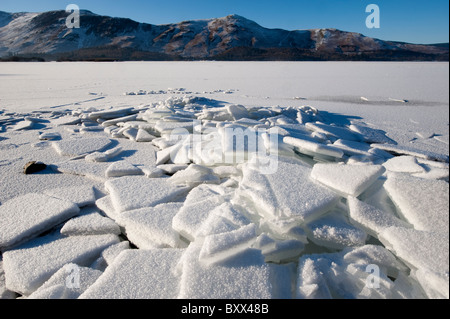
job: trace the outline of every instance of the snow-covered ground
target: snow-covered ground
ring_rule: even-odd
[[[449,298],[449,72],[448,63],[358,63],[139,62],[133,63],[1,63],[0,70],[0,298],[7,298],[263,298]],[[24,165],[31,161],[45,163],[44,170],[24,175]]]

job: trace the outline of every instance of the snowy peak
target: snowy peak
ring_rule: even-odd
[[[268,29],[251,20],[236,14],[214,19],[185,21],[178,23],[159,25],[141,23],[125,18],[117,18],[98,15],[86,10],[80,12],[80,29],[68,29],[65,22],[69,14],[64,10],[39,13],[12,13],[0,12],[0,57],[17,56],[41,56],[47,59],[64,59],[81,60],[85,59],[144,60],[203,59],[232,60],[410,60],[448,60],[448,46],[425,46],[384,41],[367,37],[360,34],[332,29],[294,30]]]
[[[232,14],[225,17],[216,19],[213,20],[223,20],[230,24],[232,24],[242,26],[254,26],[261,27],[260,25],[255,22],[244,17],[236,14]]]

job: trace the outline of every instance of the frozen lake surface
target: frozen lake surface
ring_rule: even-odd
[[[449,72],[448,63],[220,62],[131,62],[123,63],[0,63],[0,298],[237,298],[448,298],[449,268],[448,260],[449,242]],[[29,161],[44,162],[43,170],[26,176],[22,170]]]

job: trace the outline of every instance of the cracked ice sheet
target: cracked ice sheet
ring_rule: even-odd
[[[271,218],[275,217],[280,218],[294,218],[302,222],[307,222],[312,220],[332,209],[336,204],[339,198],[337,194],[313,181],[310,178],[311,168],[297,160],[293,159],[280,158],[278,162],[278,169],[276,174],[268,175],[261,174],[256,168],[252,168],[249,164],[243,165],[243,179],[241,183],[239,192],[241,196],[249,197],[265,216]]]
[[[80,296],[80,299],[174,299],[178,296],[180,275],[175,272],[175,268],[179,261],[184,251],[180,249],[153,249],[151,250],[126,250],[122,252],[106,270],[100,278]]]
[[[16,249],[7,251],[3,255],[3,262],[6,279],[6,286],[9,290],[17,292],[24,295],[30,295],[51,277],[57,271],[67,263],[75,263],[81,266],[87,266],[96,260],[103,250],[108,247],[119,242],[118,236],[112,235],[90,236],[78,236],[59,239],[60,237],[53,234],[36,239],[21,246]]]

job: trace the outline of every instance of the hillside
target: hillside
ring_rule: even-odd
[[[9,61],[14,56],[16,60],[35,58],[49,60],[94,60],[99,61],[122,60],[300,60],[340,60],[435,61],[449,61],[449,44],[422,45],[385,41],[368,37],[361,34],[334,29],[288,30],[264,28],[255,22],[237,15],[231,15],[221,18],[204,20],[186,21],[174,24],[156,25],[136,22],[132,20],[98,15],[86,10],[81,10],[81,27],[77,29],[67,29],[65,22],[68,15],[65,11],[53,11],[41,13],[12,13],[0,12],[0,57]]]

